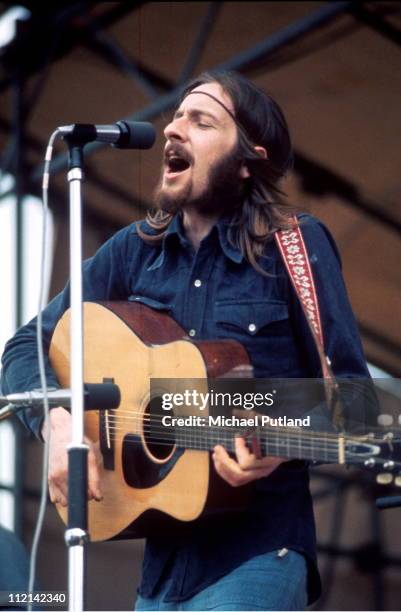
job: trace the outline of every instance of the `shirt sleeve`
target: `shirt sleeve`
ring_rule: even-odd
[[[125,299],[129,291],[127,269],[131,256],[132,244],[135,239],[132,235],[132,231],[130,227],[119,231],[97,251],[95,255],[83,263],[83,300],[88,301],[111,300]],[[41,387],[37,355],[37,344],[36,337],[37,319],[33,318],[28,324],[21,327],[11,339],[6,344],[2,359],[1,385],[3,394],[28,391]],[[60,318],[70,305],[70,289],[68,283],[63,291],[54,298],[43,311],[42,316],[43,348],[44,346],[46,378],[48,386],[59,388],[59,384],[50,364],[48,353],[53,332]],[[17,414],[25,425],[39,438],[44,416],[36,415],[29,408]]]
[[[376,421],[377,409],[376,400],[356,322],[347,293],[341,269],[341,262],[337,247],[329,231],[320,221],[310,216],[300,218],[300,225],[311,266],[319,306],[325,353],[330,359],[333,373],[339,383],[344,416],[347,430],[363,427]],[[290,310],[304,363],[308,364],[311,377],[322,377],[321,364],[313,338],[297,295],[291,284],[289,292]],[[327,418],[328,412],[326,406],[320,406],[318,411]]]

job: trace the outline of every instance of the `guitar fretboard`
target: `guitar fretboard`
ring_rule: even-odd
[[[170,435],[174,435],[177,446],[197,450],[211,450],[217,445],[222,445],[230,452],[235,452],[235,437],[241,435],[250,440],[253,438],[257,440],[262,456],[273,456],[324,462],[343,463],[345,451],[345,441],[343,436],[334,434],[323,434],[315,432],[305,432],[287,428],[255,428],[217,427],[205,425],[206,426],[176,426]],[[353,445],[359,445],[358,441],[354,440]]]

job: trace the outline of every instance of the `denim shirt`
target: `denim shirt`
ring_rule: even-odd
[[[269,242],[259,263],[269,275],[265,276],[256,271],[228,240],[228,218],[222,218],[194,251],[183,230],[181,218],[178,214],[172,221],[162,242],[156,245],[145,243],[138,234],[135,224],[120,230],[83,265],[83,294],[86,301],[117,300],[133,300],[170,314],[195,340],[232,338],[239,341],[248,351],[256,377],[304,378],[321,376],[320,364],[314,342],[274,240]],[[320,587],[316,563],[314,520],[306,462],[289,462],[283,464],[268,477],[256,481],[253,505],[248,510],[231,517],[211,517],[190,526],[183,524],[161,538],[147,538],[143,576],[139,591],[145,598],[153,595],[161,578],[167,575],[173,580],[167,597],[175,602],[191,596],[254,555],[284,547],[291,548],[305,554],[309,569],[309,602],[317,597]],[[315,281],[327,354],[337,377],[367,377],[368,373],[355,321],[345,289],[338,253],[332,237],[322,223],[310,215],[300,215],[301,226]],[[2,383],[3,393],[31,390],[40,386],[36,352],[36,320],[19,329],[7,344],[3,357]],[[69,305],[69,285],[53,299],[43,313],[44,346],[48,348],[55,325]],[[20,417],[26,425],[38,436],[42,419],[26,410]],[[48,386],[60,386],[47,360],[46,365]],[[140,226],[145,233],[153,233],[145,221]]]

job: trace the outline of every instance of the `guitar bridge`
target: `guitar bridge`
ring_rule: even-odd
[[[115,461],[114,452],[115,448],[114,439],[114,429],[113,425],[114,421],[114,409],[104,410],[99,411],[99,433],[100,449],[103,459],[104,469],[113,471],[115,468]],[[103,383],[114,383],[114,378],[103,378]]]

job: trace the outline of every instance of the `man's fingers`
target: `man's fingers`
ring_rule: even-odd
[[[235,437],[235,450],[237,458],[239,464],[242,469],[250,469],[253,465],[256,459],[255,455],[251,452],[247,446],[245,439],[241,437]]]
[[[67,496],[58,488],[52,485],[49,485],[49,493],[50,499],[52,503],[58,503],[65,507],[67,506]]]
[[[49,492],[57,498],[67,498],[68,494],[67,474],[67,465],[63,468],[59,467],[55,470],[49,471],[48,481],[49,485]]]
[[[244,438],[240,437],[235,437],[235,450],[237,459],[240,466],[243,470],[259,469],[263,469],[267,466],[264,462],[266,458],[262,460],[259,457],[259,447],[257,447],[257,454],[250,451]]]
[[[271,472],[286,459],[275,457],[259,457],[260,451],[257,441],[255,447],[253,443],[253,448],[257,452],[251,452],[248,447],[244,438],[238,437],[235,440],[235,450],[238,462],[241,468],[246,471],[251,470],[260,470],[262,471],[271,468]]]
[[[232,486],[240,486],[260,478],[270,475],[285,459],[270,457],[259,459],[248,448],[244,439],[238,437],[235,441],[237,461],[230,457],[224,447],[220,446],[215,447],[212,456],[217,473]]]
[[[58,449],[54,452],[53,457],[52,466],[57,465],[57,468],[52,467],[49,472],[49,493],[52,503],[59,503],[63,506],[66,506],[68,501],[68,455],[65,447],[62,452]],[[102,499],[102,495],[100,483],[99,460],[97,450],[95,445],[86,439],[85,442],[89,445],[88,460],[88,488],[87,492],[88,500],[95,499],[99,501]]]
[[[90,499],[94,498],[99,502],[103,497],[100,484],[100,473],[99,469],[100,459],[99,455],[98,450],[95,444],[86,439],[85,441],[89,444],[88,463],[88,483],[89,493],[88,498]]]
[[[68,495],[68,448],[72,438],[71,431],[71,416],[67,411],[60,407],[51,410],[49,422],[50,428],[43,427],[42,436],[50,441],[49,460],[49,475],[48,477],[50,498],[53,503],[59,503],[64,506],[67,505]],[[100,475],[99,466],[101,462],[99,443],[94,443],[85,436],[84,441],[89,446],[88,459],[88,499],[102,499],[100,483]]]
[[[213,456],[215,468],[218,474],[232,486],[237,487],[242,486],[259,478],[267,476],[276,468],[274,467],[267,467],[244,471],[235,461],[229,458],[233,463],[225,462],[224,460],[220,460],[218,454],[214,454]]]
[[[248,482],[248,474],[244,473],[238,463],[228,455],[227,451],[221,446],[216,446],[212,455],[214,462],[215,468],[219,475],[233,486],[239,486]]]

